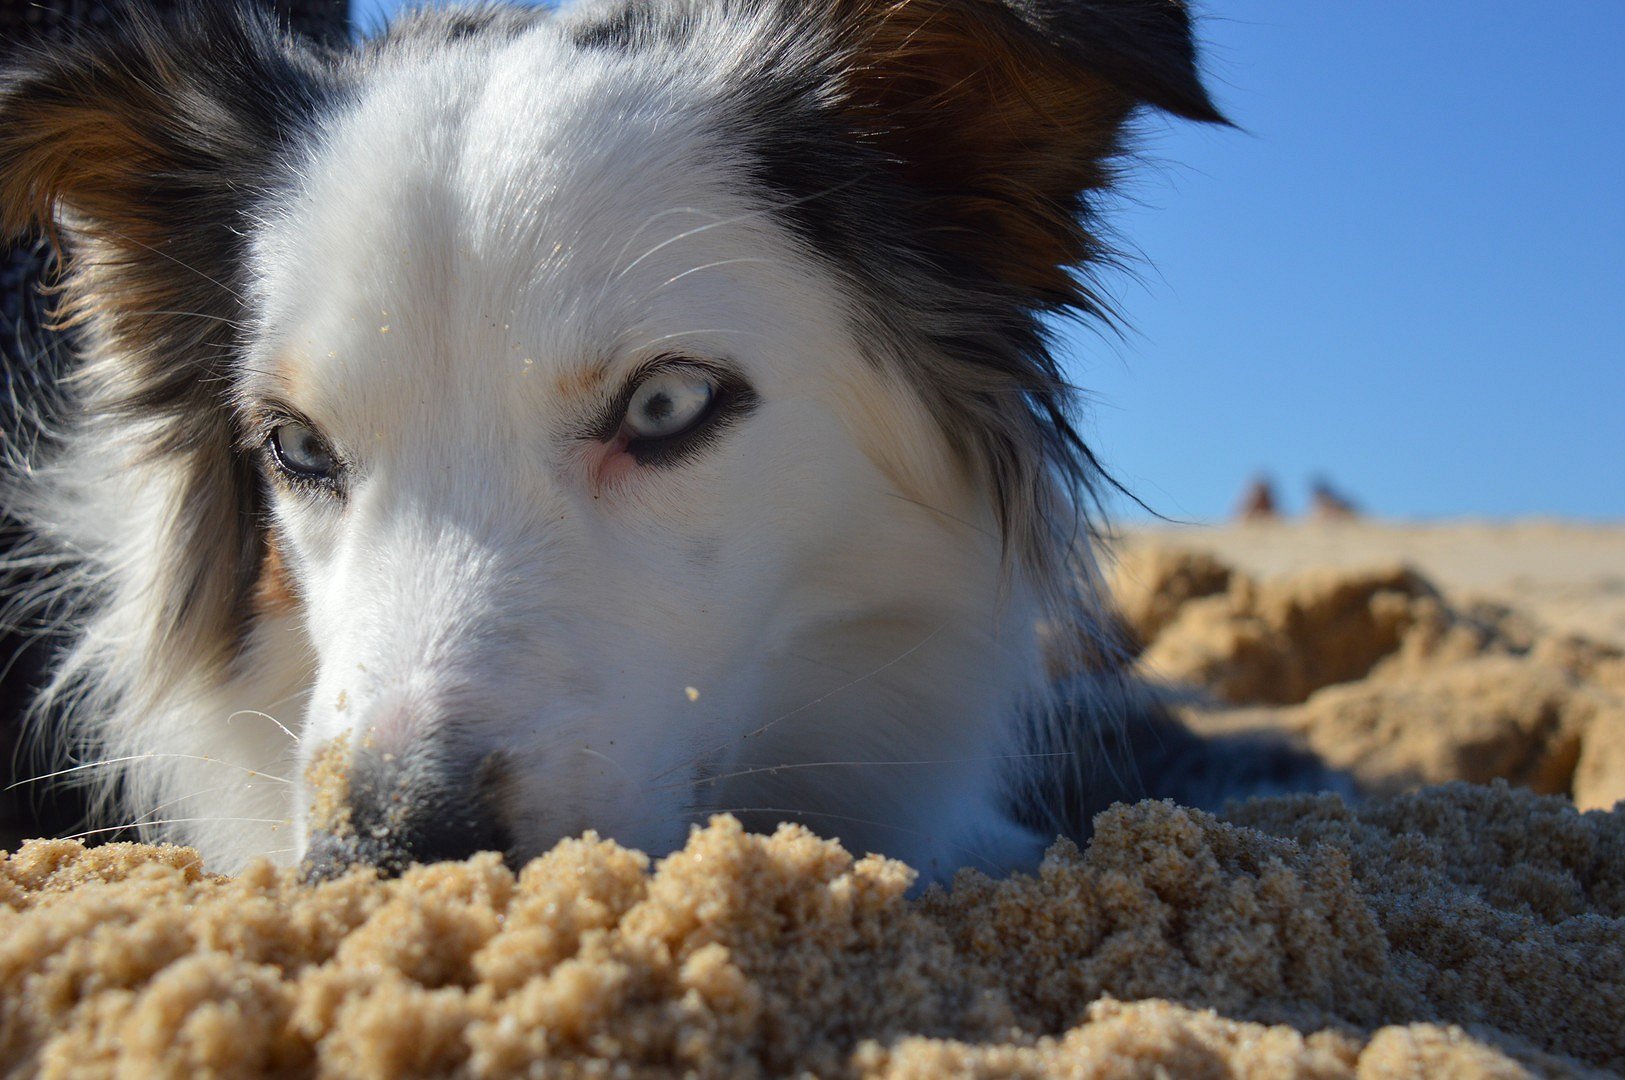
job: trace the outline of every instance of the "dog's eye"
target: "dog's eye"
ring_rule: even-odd
[[[338,463],[322,438],[309,426],[296,422],[278,424],[270,433],[267,442],[276,466],[294,479],[331,481],[338,471]]]
[[[700,371],[683,368],[671,368],[651,376],[638,386],[629,400],[624,422],[628,434],[634,439],[664,439],[686,432],[708,414],[718,391],[712,380]]]

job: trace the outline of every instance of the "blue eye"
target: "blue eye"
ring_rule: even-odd
[[[628,403],[624,423],[626,429],[634,439],[663,439],[681,434],[694,426],[707,415],[717,392],[714,383],[705,373],[693,369],[671,368],[651,376],[637,387]]]
[[[276,465],[280,470],[294,479],[330,481],[336,477],[339,467],[337,461],[320,436],[308,426],[297,422],[288,422],[277,425],[270,433],[267,442]]]

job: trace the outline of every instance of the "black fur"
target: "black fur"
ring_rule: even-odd
[[[1008,8],[1040,38],[1069,53],[1080,68],[1098,73],[1136,99],[1188,119],[1217,123],[1229,123],[1211,100],[1199,77],[1190,16],[1186,5],[1178,0],[1095,0],[1081,3],[1062,0],[1006,0]]]

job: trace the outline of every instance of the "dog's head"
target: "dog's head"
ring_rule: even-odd
[[[1069,395],[1045,344],[1044,316],[1099,307],[1079,271],[1102,253],[1090,220],[1137,105],[1218,120],[1196,77],[1187,12],[1179,0],[820,0],[814,3],[657,0],[549,15],[522,11],[415,17],[352,56],[321,52],[220,7],[36,59],[0,95],[0,210],[8,226],[60,230],[72,255],[66,311],[86,327],[81,399],[127,468],[133,521],[109,539],[108,604],[131,609],[124,690],[160,710],[174,695],[261,685],[259,665],[297,665],[299,702],[221,701],[280,714],[298,736],[300,758],[348,781],[334,811],[311,823],[316,861],[397,863],[495,847],[523,856],[584,827],[663,851],[705,810],[789,818],[927,863],[985,843],[1008,718],[1043,687],[1034,621],[1080,617],[1071,550],[1093,462],[1068,420]]]

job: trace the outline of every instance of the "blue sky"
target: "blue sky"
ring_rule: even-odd
[[[1625,124],[1625,3],[1591,0],[1549,5],[1505,0],[1360,0],[1348,3],[1216,0],[1199,5],[1205,66],[1216,99],[1242,131],[1149,121],[1142,167],[1112,219],[1137,260],[1132,273],[1107,278],[1132,329],[1124,339],[1071,328],[1063,333],[1071,372],[1091,394],[1090,441],[1119,477],[1158,512],[1192,521],[1223,517],[1252,473],[1273,473],[1289,507],[1300,505],[1308,478],[1322,472],[1374,513],[1400,517],[1553,515],[1625,520]],[[362,25],[398,4],[356,0]]]
[[[1076,378],[1098,395],[1095,430],[1100,453],[1143,498],[1165,513],[1204,519],[1225,513],[1249,472],[1269,468],[1296,499],[1309,475],[1322,470],[1376,512],[1398,516],[1550,514],[1625,519],[1625,126],[1625,5],[1601,0],[1547,5],[1500,0],[1330,3],[1224,0],[1202,25],[1214,94],[1245,133],[1162,125],[1147,147],[1161,165],[1117,224],[1151,264],[1117,290],[1137,333],[1120,347],[1072,335]]]

